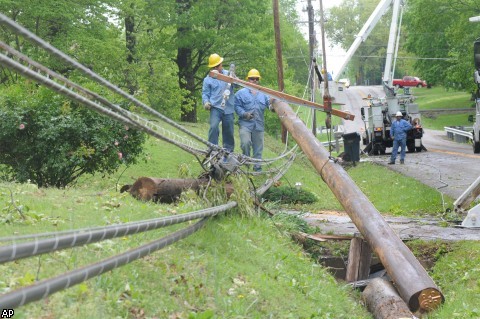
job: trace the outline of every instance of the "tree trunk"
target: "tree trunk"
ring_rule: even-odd
[[[179,87],[187,91],[187,95],[182,102],[182,108],[181,121],[196,123],[197,121],[196,103],[195,92],[195,82],[192,57],[193,48],[188,47],[188,41],[182,40],[192,32],[191,27],[184,24],[177,24],[177,40],[179,44],[177,51],[177,57],[176,61],[178,68],[178,75]],[[187,15],[192,5],[192,0],[176,0],[177,6],[177,15],[180,17]]]
[[[127,14],[125,20],[125,32],[127,55],[126,60],[128,65],[125,71],[125,75],[126,85],[128,89],[130,95],[134,95],[137,90],[137,84],[135,78],[135,76],[130,67],[136,62],[136,45],[135,22],[135,18],[133,13]],[[133,3],[130,5],[132,12],[134,12],[134,5]]]
[[[188,92],[186,98],[182,102],[182,109],[181,120],[183,121],[195,123],[197,122],[196,101],[195,94],[195,90],[194,73],[192,69],[192,48],[177,48],[177,62],[178,68],[179,86],[182,90],[186,90]],[[193,108],[191,108],[191,104],[193,104]],[[181,32],[180,27],[178,32]]]

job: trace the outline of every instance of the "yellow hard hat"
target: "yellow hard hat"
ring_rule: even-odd
[[[214,53],[209,56],[208,65],[208,67],[212,68],[217,66],[223,62],[223,58],[218,55],[219,54]]]
[[[261,79],[261,77],[259,71],[256,69],[251,69],[248,73],[247,78],[246,76],[247,80],[249,78],[257,78]]]

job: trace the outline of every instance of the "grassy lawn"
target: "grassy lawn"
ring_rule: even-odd
[[[422,116],[422,122],[424,127],[437,130],[443,130],[445,126],[471,126],[474,124],[468,121],[468,115],[474,114],[475,110],[474,106],[474,102],[470,101],[470,94],[463,92],[448,90],[448,91],[441,87],[435,87],[430,89],[424,88],[418,88],[412,89],[414,94],[417,98],[415,103],[418,103],[421,111],[440,109],[462,109],[469,108],[472,110],[459,113],[424,113]]]
[[[39,301],[16,309],[14,318],[306,318],[371,318],[360,302],[359,293],[336,281],[326,269],[320,266],[291,239],[291,230],[313,231],[300,221],[282,214],[270,219],[260,211],[249,217],[239,208],[210,220],[204,228],[186,239],[144,258]],[[148,138],[143,156],[137,165],[121,169],[109,176],[85,176],[75,185],[66,189],[39,189],[33,184],[0,183],[0,237],[100,226],[185,213],[209,206],[206,201],[188,192],[176,206],[137,201],[127,194],[117,192],[121,185],[130,184],[140,176],[171,178],[199,176],[201,169],[196,158],[163,142]],[[0,265],[0,292],[6,292],[112,256],[162,237],[185,225],[176,225],[167,228],[115,239]],[[444,216],[440,194],[435,190],[380,166],[363,162],[347,169],[350,176],[382,214],[400,216]],[[429,272],[446,297],[445,306],[431,314],[429,318],[478,318],[479,283],[480,244],[472,242],[452,244],[453,249],[444,250],[440,244],[432,248],[437,263]],[[318,200],[308,205],[297,204],[265,203],[272,210],[294,209],[300,211],[343,210],[341,205],[304,156],[300,155],[280,183],[285,186],[293,186],[298,182]],[[265,158],[277,156],[285,148],[276,139],[266,136]],[[206,137],[208,124],[184,124],[188,129]],[[27,220],[22,219],[15,207],[22,210]],[[392,187],[401,192],[392,197]],[[450,208],[453,200],[446,197],[447,204]],[[263,181],[258,178],[254,182],[259,184]],[[251,203],[251,198],[241,200]]]
[[[475,102],[470,101],[470,94],[463,92],[459,91],[447,90],[442,87],[434,87],[429,89],[427,88],[414,88],[410,91],[417,97],[416,101],[419,105],[421,110],[439,109],[460,108],[469,108]]]

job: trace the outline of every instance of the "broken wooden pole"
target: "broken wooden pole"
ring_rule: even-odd
[[[171,203],[178,199],[182,192],[188,189],[198,191],[201,186],[207,184],[209,180],[207,179],[168,179],[148,177],[139,177],[129,189],[130,194],[134,197],[141,200],[148,201],[152,200],[164,203]]]
[[[458,213],[463,213],[480,194],[480,175],[467,189],[466,191],[459,196],[457,200],[453,203],[454,207],[454,211]]]
[[[390,276],[395,283],[400,295],[413,312],[422,309],[428,311],[435,309],[444,301],[444,297],[426,271],[408,248],[389,226],[387,222],[354,182],[342,167],[330,160],[330,154],[301,121],[285,101],[274,100],[272,104],[277,115],[325,182],[339,201],[362,235],[379,258]]]
[[[369,245],[363,238],[356,236],[351,241],[346,272],[345,280],[348,282],[354,282],[368,278],[370,271],[370,266],[372,255],[372,251]]]
[[[367,286],[362,293],[362,297],[368,309],[373,315],[375,319],[402,319],[415,318],[409,309],[407,305],[398,294],[394,287],[390,282],[380,278],[374,278]]]

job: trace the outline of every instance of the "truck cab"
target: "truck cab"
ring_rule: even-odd
[[[480,153],[480,37],[474,43],[474,66],[475,64],[474,80],[477,86],[475,97],[476,107],[475,122],[473,126],[472,137],[473,146],[473,150],[475,154]]]

